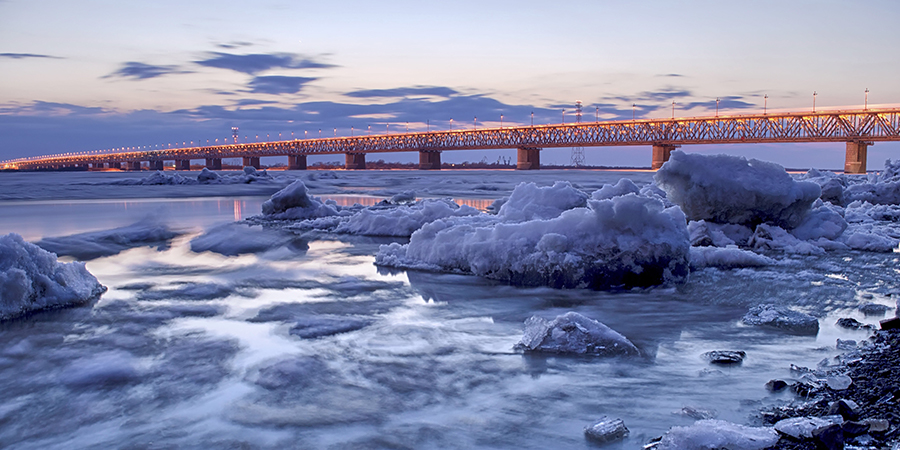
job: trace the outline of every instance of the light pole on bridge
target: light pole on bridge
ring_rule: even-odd
[[[812,112],[815,113],[816,109],[816,101],[817,93],[818,92],[814,91],[813,96],[813,107]]]
[[[764,99],[764,115],[767,115],[767,102],[768,96],[769,95],[765,94]]]
[[[867,102],[869,90],[867,87],[865,90],[865,99],[864,110],[867,110]]]
[[[562,110],[562,120],[561,124],[564,124],[565,122],[565,111],[567,110],[563,109]]]
[[[716,99],[716,113],[715,117],[718,117],[719,113],[719,104],[720,100],[718,96]]]
[[[675,107],[676,103],[673,99],[672,104],[672,118],[674,121],[675,115]]]

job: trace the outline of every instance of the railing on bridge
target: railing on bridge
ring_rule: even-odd
[[[347,168],[365,168],[365,154],[372,153],[416,151],[420,153],[420,168],[440,168],[440,152],[456,150],[499,149],[518,149],[518,169],[537,169],[540,164],[539,149],[559,147],[653,145],[653,167],[657,168],[666,161],[671,150],[681,145],[758,143],[847,142],[846,173],[864,173],[867,147],[876,141],[900,141],[900,108],[878,109],[833,110],[809,113],[782,113],[683,118],[603,121],[550,125],[505,127],[470,130],[435,131],[317,139],[297,139],[260,143],[244,143],[157,150],[131,150],[103,153],[51,155],[0,162],[0,167],[23,170],[92,164],[116,164],[139,169],[141,161],[149,162],[150,168],[161,168],[164,160],[185,161],[192,159],[207,159],[207,166],[221,168],[221,158],[244,158],[245,165],[259,166],[259,157],[289,156],[289,168],[305,169],[307,155],[346,154]]]

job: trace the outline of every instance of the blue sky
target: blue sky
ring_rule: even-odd
[[[319,133],[349,135],[351,130],[418,129],[448,127],[451,117],[458,126],[471,126],[474,117],[486,125],[527,123],[533,110],[536,123],[558,123],[563,109],[581,99],[591,120],[599,107],[602,119],[631,118],[633,102],[640,117],[668,117],[673,99],[680,116],[711,114],[718,96],[724,112],[760,111],[767,94],[769,110],[808,110],[816,90],[818,107],[861,105],[868,87],[870,104],[900,104],[900,58],[895,57],[900,4],[892,1],[652,1],[636,2],[590,1],[565,3],[528,1],[376,2],[346,1],[202,1],[0,0],[0,159],[51,153],[226,138],[234,125],[250,140]],[[684,150],[752,156],[794,167],[840,168],[843,163],[843,144],[696,146]],[[585,149],[588,164],[649,165],[650,149],[641,147]],[[886,143],[869,148],[869,168],[880,168],[884,159],[900,157],[900,144]],[[446,152],[443,160],[450,162],[515,155],[511,152]],[[547,150],[544,162],[567,163],[568,150]],[[385,160],[412,161],[415,154],[385,154]]]

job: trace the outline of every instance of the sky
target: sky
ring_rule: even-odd
[[[231,138],[231,127],[239,127],[241,141],[295,137],[375,132],[450,128],[450,118],[457,127],[500,125],[529,124],[534,111],[536,123],[560,123],[565,108],[569,122],[577,99],[585,104],[585,120],[631,118],[633,111],[642,118],[669,118],[674,100],[677,116],[713,115],[718,96],[722,113],[761,113],[764,101],[769,111],[810,111],[816,91],[816,108],[863,105],[867,88],[869,106],[900,104],[900,58],[896,57],[900,3],[892,0],[850,1],[583,1],[569,2],[527,1],[231,1],[0,0],[0,160],[54,153],[97,150],[127,146],[155,146]],[[837,144],[707,145],[683,147],[688,152],[725,153],[773,161],[790,168],[843,168],[845,147]],[[643,147],[586,147],[587,164],[649,167],[651,149]],[[445,163],[515,158],[515,150],[444,152]],[[887,158],[900,158],[899,143],[881,143],[869,148],[869,169],[880,169]],[[544,150],[543,163],[569,164],[570,149]],[[416,161],[416,153],[378,154],[387,161]]]

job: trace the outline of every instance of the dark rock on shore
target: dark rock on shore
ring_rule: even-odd
[[[742,351],[711,351],[703,354],[703,357],[711,363],[721,365],[726,365],[741,364],[746,356],[746,353]]]

